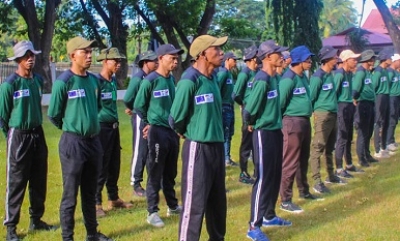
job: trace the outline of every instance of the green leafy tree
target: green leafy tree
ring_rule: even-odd
[[[357,19],[357,10],[353,6],[353,1],[349,0],[323,0],[323,8],[320,16],[319,25],[322,37],[327,37],[331,35],[342,31],[348,28],[356,25]]]

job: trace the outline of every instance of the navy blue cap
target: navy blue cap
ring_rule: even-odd
[[[292,59],[292,64],[295,64],[303,62],[309,58],[310,56],[314,56],[316,54],[311,53],[309,49],[306,46],[302,45],[291,50],[290,55]]]
[[[253,45],[254,46],[247,47],[249,48],[244,49],[244,55],[243,60],[246,61],[250,60],[256,57],[258,51],[257,47]]]
[[[378,55],[378,59],[380,60],[384,60],[391,59],[391,58],[393,54],[389,51],[385,49],[383,50],[381,50]]]
[[[273,40],[268,40],[260,44],[257,55],[261,60],[267,55],[269,54],[281,52],[288,50],[288,47],[284,47],[280,46]]]
[[[339,51],[331,46],[323,46],[320,50],[318,54],[318,57],[320,60],[321,61],[329,59],[336,57],[337,57]]]
[[[159,46],[159,47],[156,52],[158,56],[169,55],[169,54],[171,55],[176,54],[180,55],[184,53],[184,50],[182,49],[177,49],[171,44],[166,44]]]
[[[224,56],[223,60],[226,61],[228,59],[232,59],[237,60],[242,59],[238,57],[232,52],[228,52],[224,54]]]

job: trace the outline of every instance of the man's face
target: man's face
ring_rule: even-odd
[[[221,66],[223,59],[223,52],[219,46],[214,46],[216,47],[210,47],[203,52],[204,56],[208,62],[214,66],[214,67],[218,67]]]
[[[168,71],[172,71],[175,70],[178,64],[178,58],[179,58],[178,54],[169,54],[165,55],[159,56],[159,67],[160,67]]]
[[[146,61],[145,60],[144,65],[146,65],[147,69],[151,72],[156,70],[159,64],[158,61],[158,59],[152,61],[150,60]]]
[[[107,69],[111,71],[113,73],[115,73],[120,69],[122,60],[120,59],[107,59],[106,61],[105,59]]]
[[[229,67],[229,69],[234,68],[235,68],[237,64],[237,60],[232,58],[229,58],[227,61],[227,67]]]
[[[370,70],[372,70],[374,66],[375,60],[374,56],[373,58],[372,58],[369,60],[367,62],[369,69]]]
[[[346,60],[346,62],[345,60],[346,64],[350,70],[354,70],[357,66],[357,64],[358,62],[356,58],[350,58]]]
[[[283,58],[281,53],[279,52],[275,53],[274,53],[267,55],[266,59],[268,60],[268,63],[274,67],[282,67],[283,65]]]
[[[92,49],[91,47],[87,47],[89,48],[75,50],[71,55],[72,64],[84,69],[89,69],[91,65],[92,61]]]
[[[35,62],[35,56],[32,52],[28,50],[25,54],[25,55],[17,59],[17,63],[24,69],[28,70],[32,70],[34,66]]]
[[[311,69],[312,60],[310,55],[306,60],[301,63],[302,67],[304,71]]]

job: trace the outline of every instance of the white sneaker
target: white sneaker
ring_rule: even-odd
[[[159,212],[155,212],[147,216],[147,222],[151,225],[158,228],[161,228],[165,226],[164,222],[163,222],[158,213]]]
[[[389,154],[384,150],[380,150],[379,153],[375,153],[374,156],[376,158],[390,158]]]
[[[389,155],[389,157],[393,156],[397,153],[395,151],[391,151],[387,149],[384,150],[387,155]]]
[[[394,143],[387,145],[387,150],[390,151],[394,152],[394,151],[398,150],[398,146],[394,145],[396,144]]]

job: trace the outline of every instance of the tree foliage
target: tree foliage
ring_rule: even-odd
[[[323,9],[321,13],[320,18],[319,25],[322,37],[327,37],[331,35],[342,31],[348,28],[355,26],[357,21],[357,10],[353,6],[353,1],[349,0],[323,0]]]

